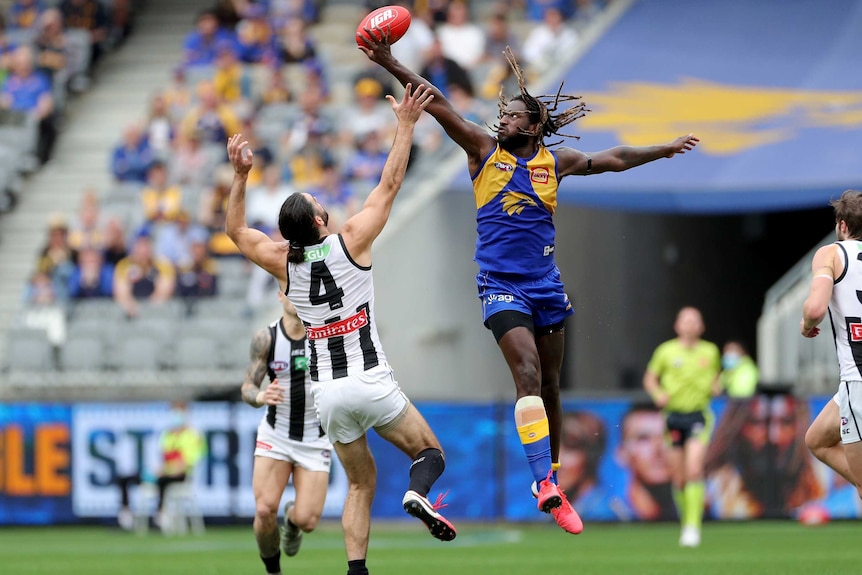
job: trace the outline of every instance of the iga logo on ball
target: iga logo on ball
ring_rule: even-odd
[[[401,38],[405,34],[409,27],[411,22],[411,16],[409,11],[401,6],[392,5],[379,8],[369,13],[359,24],[356,31],[356,41],[358,46],[365,46],[365,39],[369,37],[365,31],[366,27],[378,39],[382,38],[380,34],[375,28],[379,27],[384,33],[388,30],[390,44],[395,42]]]

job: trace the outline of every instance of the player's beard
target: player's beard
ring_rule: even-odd
[[[530,136],[520,132],[516,132],[514,135],[503,136],[498,133],[497,140],[501,148],[510,152],[524,147],[528,145]]]

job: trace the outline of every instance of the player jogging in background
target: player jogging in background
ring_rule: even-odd
[[[258,428],[253,473],[253,486],[256,508],[253,527],[260,555],[268,575],[280,575],[279,529],[277,522],[279,504],[291,475],[295,489],[295,499],[287,502],[284,511],[284,526],[280,545],[287,556],[295,556],[299,550],[303,532],[313,532],[323,511],[330,473],[332,445],[322,430],[310,392],[311,381],[305,354],[305,329],[293,306],[282,292],[278,296],[283,308],[282,317],[257,333],[251,342],[250,359],[241,389],[242,400],[256,408],[267,406]],[[262,382],[267,375],[270,383],[261,389]]]
[[[800,329],[802,335],[811,339],[820,333],[819,325],[828,313],[833,332],[839,365],[839,390],[833,401],[829,401],[811,425],[806,435],[806,443],[813,454],[854,485],[862,498],[862,386],[862,304],[859,297],[862,284],[862,191],[846,190],[839,199],[831,202],[835,215],[836,242],[818,249],[812,260],[812,278],[809,294],[803,305]]]
[[[311,389],[321,422],[347,474],[349,486],[342,517],[349,575],[367,575],[366,559],[370,528],[370,512],[376,484],[376,467],[365,434],[371,428],[411,458],[409,486],[401,501],[405,511],[421,520],[435,538],[446,541],[454,539],[457,531],[438,511],[443,505],[441,495],[433,505],[426,496],[446,465],[439,442],[423,417],[402,393],[387,362],[376,330],[374,293],[371,265],[371,245],[384,227],[405,174],[415,123],[433,98],[431,91],[420,85],[414,90],[409,86],[400,102],[387,96],[398,119],[395,138],[378,185],[372,190],[360,211],[345,222],[339,235],[330,234],[327,228],[328,214],[315,198],[306,193],[292,195],[283,203],[279,217],[279,229],[286,242],[275,243],[270,237],[246,225],[244,204],[247,176],[252,164],[251,154],[238,134],[228,141],[228,155],[236,171],[228,205],[226,231],[245,256],[272,274],[295,307],[306,329]]]
[[[684,307],[678,312],[674,325],[677,337],[658,346],[648,364],[643,380],[644,389],[666,416],[666,425],[671,447],[668,457],[672,477],[673,493],[682,527],[679,543],[681,547],[696,547],[700,545],[705,493],[704,473],[706,454],[714,422],[714,417],[709,406],[712,397],[719,394],[720,352],[715,344],[702,339],[705,328],[701,312],[693,307]]]
[[[589,175],[612,171],[621,171],[693,149],[699,139],[689,134],[664,145],[644,147],[621,146],[589,154],[568,147],[548,148],[543,140],[583,115],[586,108],[576,97],[563,95],[533,96],[527,90],[523,72],[508,48],[505,54],[519,83],[520,93],[509,100],[501,95],[499,120],[492,136],[487,129],[463,118],[437,88],[432,89],[435,99],[426,109],[466,153],[478,212],[476,251],[478,295],[482,304],[484,325],[492,332],[512,373],[516,391],[514,419],[534,480],[532,487],[540,511],[549,512],[563,529],[571,533],[581,533],[583,523],[556,483],[555,472],[559,465],[562,414],[559,395],[559,382],[564,349],[565,319],[574,313],[554,260],[555,242],[554,216],[559,180],[570,175]],[[428,82],[393,58],[383,31],[380,42],[367,33],[366,55],[393,75],[402,85]],[[576,102],[566,110],[560,108],[568,102]]]

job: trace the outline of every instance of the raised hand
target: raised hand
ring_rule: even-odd
[[[669,158],[676,154],[682,154],[693,149],[700,140],[692,134],[687,134],[689,135],[677,137],[670,145],[671,151],[665,156]]]
[[[394,59],[391,54],[389,38],[390,38],[389,27],[383,28],[377,26],[373,29],[378,33],[376,35],[370,28],[363,28],[365,35],[364,41],[365,46],[357,43],[358,48],[365,53],[368,58],[376,63],[381,64],[385,61]]]
[[[399,120],[406,123],[415,123],[420,117],[422,112],[434,98],[431,88],[421,84],[413,91],[411,83],[407,83],[405,87],[405,91],[401,101],[397,102],[390,94],[386,96],[392,106],[392,108]]]
[[[235,134],[229,138],[227,145],[228,156],[230,161],[233,166],[236,173],[240,175],[246,175],[250,171],[253,161],[253,152],[248,147],[248,141],[242,140],[242,134]]]

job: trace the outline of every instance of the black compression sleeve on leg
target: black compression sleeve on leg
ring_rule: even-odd
[[[366,566],[366,559],[361,559],[359,560],[352,560],[348,561],[348,575],[369,575],[369,572]]]
[[[428,448],[419,453],[417,457],[413,462],[410,469],[410,478],[409,489],[423,496],[427,495],[435,481],[438,479],[443,472],[445,467],[445,462],[443,454],[439,449],[433,448]]]
[[[280,552],[272,557],[266,558],[261,556],[261,559],[265,566],[265,568],[268,574],[281,574],[280,563]]]

